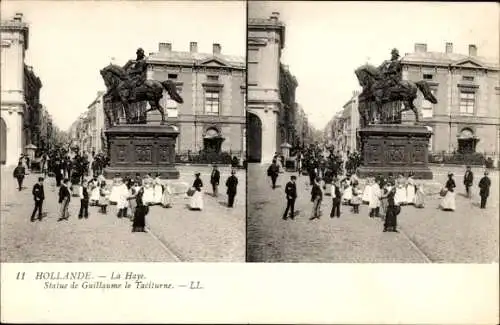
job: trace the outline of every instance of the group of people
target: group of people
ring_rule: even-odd
[[[316,176],[309,182],[311,186],[311,201],[313,205],[310,220],[318,219],[322,216],[321,206],[325,196],[332,196],[330,218],[340,218],[342,205],[350,206],[353,213],[358,214],[360,205],[364,204],[368,205],[370,218],[380,217],[384,220],[383,232],[397,232],[397,217],[401,212],[401,207],[410,205],[419,208],[425,208],[425,195],[423,183],[416,181],[412,172],[406,177],[401,174],[394,178],[390,173],[387,178],[380,175],[375,177],[369,176],[363,189],[359,189],[359,181],[356,176],[347,174],[344,178],[329,174],[327,170],[323,177]],[[295,202],[297,198],[297,176],[293,174],[285,187],[285,194],[287,203],[282,219],[295,219]],[[455,210],[455,183],[451,172],[441,194],[443,198],[440,205],[443,210]],[[485,208],[491,182],[487,170],[478,185],[480,189],[479,194],[481,198],[481,209]],[[470,166],[468,166],[464,178],[467,196],[470,197],[470,188],[473,183],[473,176]],[[273,188],[276,182],[273,181]]]
[[[440,204],[440,208],[445,211],[454,211],[456,208],[455,195],[456,195],[455,191],[456,185],[453,173],[448,173],[448,178],[443,188],[440,192],[440,194],[443,198]],[[489,172],[485,170],[484,175],[481,179],[478,184],[479,189],[479,195],[481,199],[480,206],[481,209],[485,209],[488,197],[490,193],[491,181],[489,177]],[[466,166],[466,170],[464,176],[463,183],[465,187],[466,197],[470,199],[471,197],[471,188],[474,182],[474,176],[470,166]]]

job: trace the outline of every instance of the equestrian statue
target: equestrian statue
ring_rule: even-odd
[[[105,114],[108,126],[119,125],[119,110],[121,109],[124,114],[127,124],[137,124],[146,123],[145,118],[145,114],[150,111],[157,110],[161,113],[161,124],[164,125],[166,118],[166,113],[160,102],[163,96],[163,88],[167,91],[171,99],[179,103],[183,103],[182,97],[178,94],[175,83],[170,80],[163,81],[151,80],[147,80],[146,76],[147,72],[147,64],[143,49],[139,48],[136,52],[137,56],[135,61],[129,61],[123,68],[117,65],[111,64],[101,70],[100,73],[105,83],[107,90],[103,97]],[[139,111],[141,104],[145,104],[145,102],[149,102],[150,108],[142,114]]]
[[[399,53],[397,49],[393,49],[391,53],[391,60],[386,60],[381,66],[377,67],[367,64],[363,65],[354,71],[363,90],[359,96],[359,108],[362,121],[363,127],[374,121],[379,124],[394,123],[394,116],[387,112],[390,103],[395,104],[403,102],[404,109],[397,108],[396,114],[399,116],[402,111],[411,110],[415,113],[416,122],[419,122],[420,111],[413,103],[417,96],[417,90],[421,91],[425,99],[436,105],[437,100],[433,94],[427,82],[423,80],[416,82],[402,80],[402,66],[399,57]],[[396,123],[401,123],[400,118]]]

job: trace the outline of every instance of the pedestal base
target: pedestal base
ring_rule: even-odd
[[[432,134],[425,126],[399,125],[372,125],[359,130],[358,134],[361,144],[363,163],[356,173],[361,177],[374,176],[381,174],[386,177],[390,175],[396,176],[400,174],[407,176],[411,172],[415,173],[415,179],[432,179],[433,175],[428,165],[428,145],[430,137]]]
[[[117,125],[105,131],[107,142],[108,154],[110,158],[110,166],[104,169],[104,176],[107,178],[122,177],[135,177],[138,173],[142,178],[149,173],[153,175],[159,174],[160,179],[178,179],[180,176],[179,172],[175,167],[175,147],[176,139],[179,133],[176,127],[172,126],[142,125]]]

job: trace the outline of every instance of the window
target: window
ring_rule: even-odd
[[[219,113],[220,94],[219,91],[211,90],[206,90],[205,93],[205,114],[218,115]]]
[[[173,80],[177,79],[178,75],[176,74],[168,74],[168,79],[175,79]]]
[[[433,75],[431,74],[423,74],[423,79],[426,80],[431,80],[433,79]]]
[[[216,81],[214,82],[218,81],[219,77],[216,75],[208,75],[207,78],[208,81],[212,81],[212,82]]]
[[[474,113],[475,99],[475,93],[471,92],[460,91],[460,114],[463,115],[471,115]]]
[[[432,118],[433,114],[433,104],[430,102],[424,99],[422,101],[422,117],[425,118]],[[437,91],[434,89],[430,90],[435,97],[437,96]]]
[[[463,80],[465,81],[469,81],[470,82],[474,81],[474,77],[472,76],[463,76]]]

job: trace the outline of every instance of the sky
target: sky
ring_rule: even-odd
[[[268,18],[273,11],[280,12],[280,20],[286,24],[285,45],[282,56],[282,63],[289,65],[291,73],[295,75],[299,84],[296,95],[296,101],[302,105],[314,127],[323,128],[327,123],[350,99],[354,90],[361,90],[354,74],[356,68],[365,63],[380,65],[383,60],[390,59],[391,48],[398,48],[401,55],[413,52],[415,43],[427,43],[427,51],[444,52],[446,42],[452,42],[455,53],[468,54],[468,44],[477,44],[479,56],[499,58],[499,7],[498,3],[396,2],[276,2],[272,1],[260,2],[251,1],[249,5],[248,17]]]
[[[63,130],[67,130],[71,125],[96,97],[97,91],[106,89],[98,70],[108,65],[114,56],[116,64],[124,65],[129,59],[135,59],[136,48],[142,47],[146,54],[158,51],[158,42],[171,42],[173,51],[189,51],[189,43],[193,41],[198,42],[198,52],[212,53],[212,43],[221,43],[222,54],[245,56],[246,46],[246,3],[241,1],[107,1],[29,1],[9,0],[1,2],[2,19],[11,19],[17,11],[23,13],[23,20],[30,24],[29,45],[25,60],[26,64],[31,65],[43,84],[40,94],[41,102],[52,116],[54,123]]]

